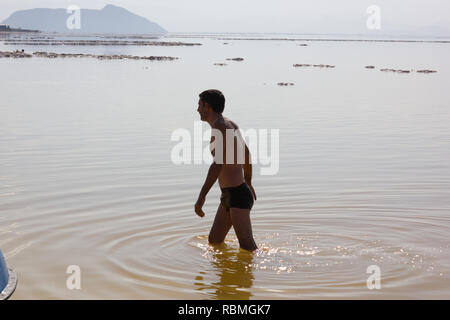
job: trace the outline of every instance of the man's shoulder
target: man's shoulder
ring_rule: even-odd
[[[212,126],[212,128],[220,130],[225,130],[226,128],[226,123],[223,121],[216,121]]]
[[[224,117],[225,122],[227,122],[232,125],[233,129],[239,129],[238,125],[233,121],[231,119]]]

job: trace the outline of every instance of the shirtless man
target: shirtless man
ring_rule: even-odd
[[[222,193],[219,206],[208,239],[211,244],[219,244],[223,242],[232,225],[233,226],[241,248],[250,251],[256,250],[257,246],[253,238],[250,216],[250,211],[256,198],[255,192],[251,183],[252,175],[252,168],[249,149],[239,134],[239,136],[245,148],[245,163],[242,161],[237,161],[237,154],[236,149],[238,144],[234,140],[227,143],[234,143],[234,151],[235,159],[232,163],[228,163],[226,155],[227,137],[226,130],[229,129],[233,130],[238,129],[237,125],[229,119],[223,117],[222,113],[224,109],[225,99],[223,95],[220,91],[211,89],[203,92],[199,95],[198,110],[202,121],[208,122],[212,129],[218,130],[222,133],[223,145],[223,161],[217,161],[215,155],[215,151],[212,152],[214,160],[209,169],[208,174],[195,205],[195,211],[198,216],[202,217],[205,215],[202,209],[206,196],[213,185],[218,178]],[[214,136],[211,137],[211,144],[215,141]]]

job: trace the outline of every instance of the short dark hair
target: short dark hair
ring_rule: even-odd
[[[221,91],[214,89],[208,89],[210,90],[203,91],[199,96],[202,101],[207,102],[216,113],[221,113],[224,111],[225,103],[225,98]]]

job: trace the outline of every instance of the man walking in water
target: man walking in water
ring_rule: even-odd
[[[212,129],[211,145],[215,147],[212,153],[214,160],[209,169],[208,174],[195,205],[195,213],[202,218],[205,214],[202,209],[207,194],[218,178],[222,192],[220,203],[208,239],[211,244],[218,244],[223,242],[229,230],[233,226],[241,248],[250,251],[256,250],[257,246],[253,238],[250,216],[250,211],[256,198],[255,192],[251,182],[252,176],[252,167],[249,150],[238,130],[234,135],[234,132],[238,127],[234,122],[222,116],[225,104],[225,96],[218,90],[211,89],[203,92],[199,95],[198,110],[202,121],[208,122]],[[245,149],[245,161],[236,161],[237,154],[236,150],[239,143],[234,142],[239,138]],[[233,151],[234,159],[230,162],[226,151]],[[220,133],[222,139],[218,139],[215,133]],[[234,149],[227,148],[227,143],[231,145]],[[232,133],[227,135],[227,131]],[[222,153],[221,158],[218,154]]]

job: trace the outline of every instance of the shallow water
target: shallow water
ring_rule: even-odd
[[[166,39],[203,43],[198,47],[23,47],[27,52],[42,51],[106,54],[167,55],[182,58],[174,62],[102,61],[91,59],[0,59],[1,84],[0,89],[0,247],[9,264],[17,270],[20,279],[14,299],[214,299],[443,298],[449,299],[450,251],[448,237],[450,229],[450,148],[449,69],[450,43],[308,42],[305,48],[295,41],[218,40],[212,37],[188,37]],[[253,254],[239,250],[233,229],[222,246],[212,248],[206,240],[219,202],[219,186],[214,186],[205,203],[206,218],[197,218],[192,208],[207,172],[208,165],[176,165],[171,162],[172,132],[181,127],[193,132],[199,91],[209,88],[220,88],[227,98],[226,114],[244,129],[280,129],[280,163],[277,175],[260,175],[261,164],[254,167],[254,184],[258,197],[251,215],[255,239],[260,250]],[[67,266],[78,265],[81,270],[81,290],[67,290]],[[367,289],[367,267],[377,265],[381,271],[381,290]],[[380,72],[380,68],[438,70],[436,74],[396,74]],[[295,63],[332,64],[334,69],[291,67]],[[293,87],[278,87],[277,82],[294,82]],[[0,50],[23,49],[0,44]],[[243,63],[224,60],[243,56]],[[374,70],[365,69],[366,64],[377,66]],[[212,65],[219,62],[228,64],[223,67]]]

